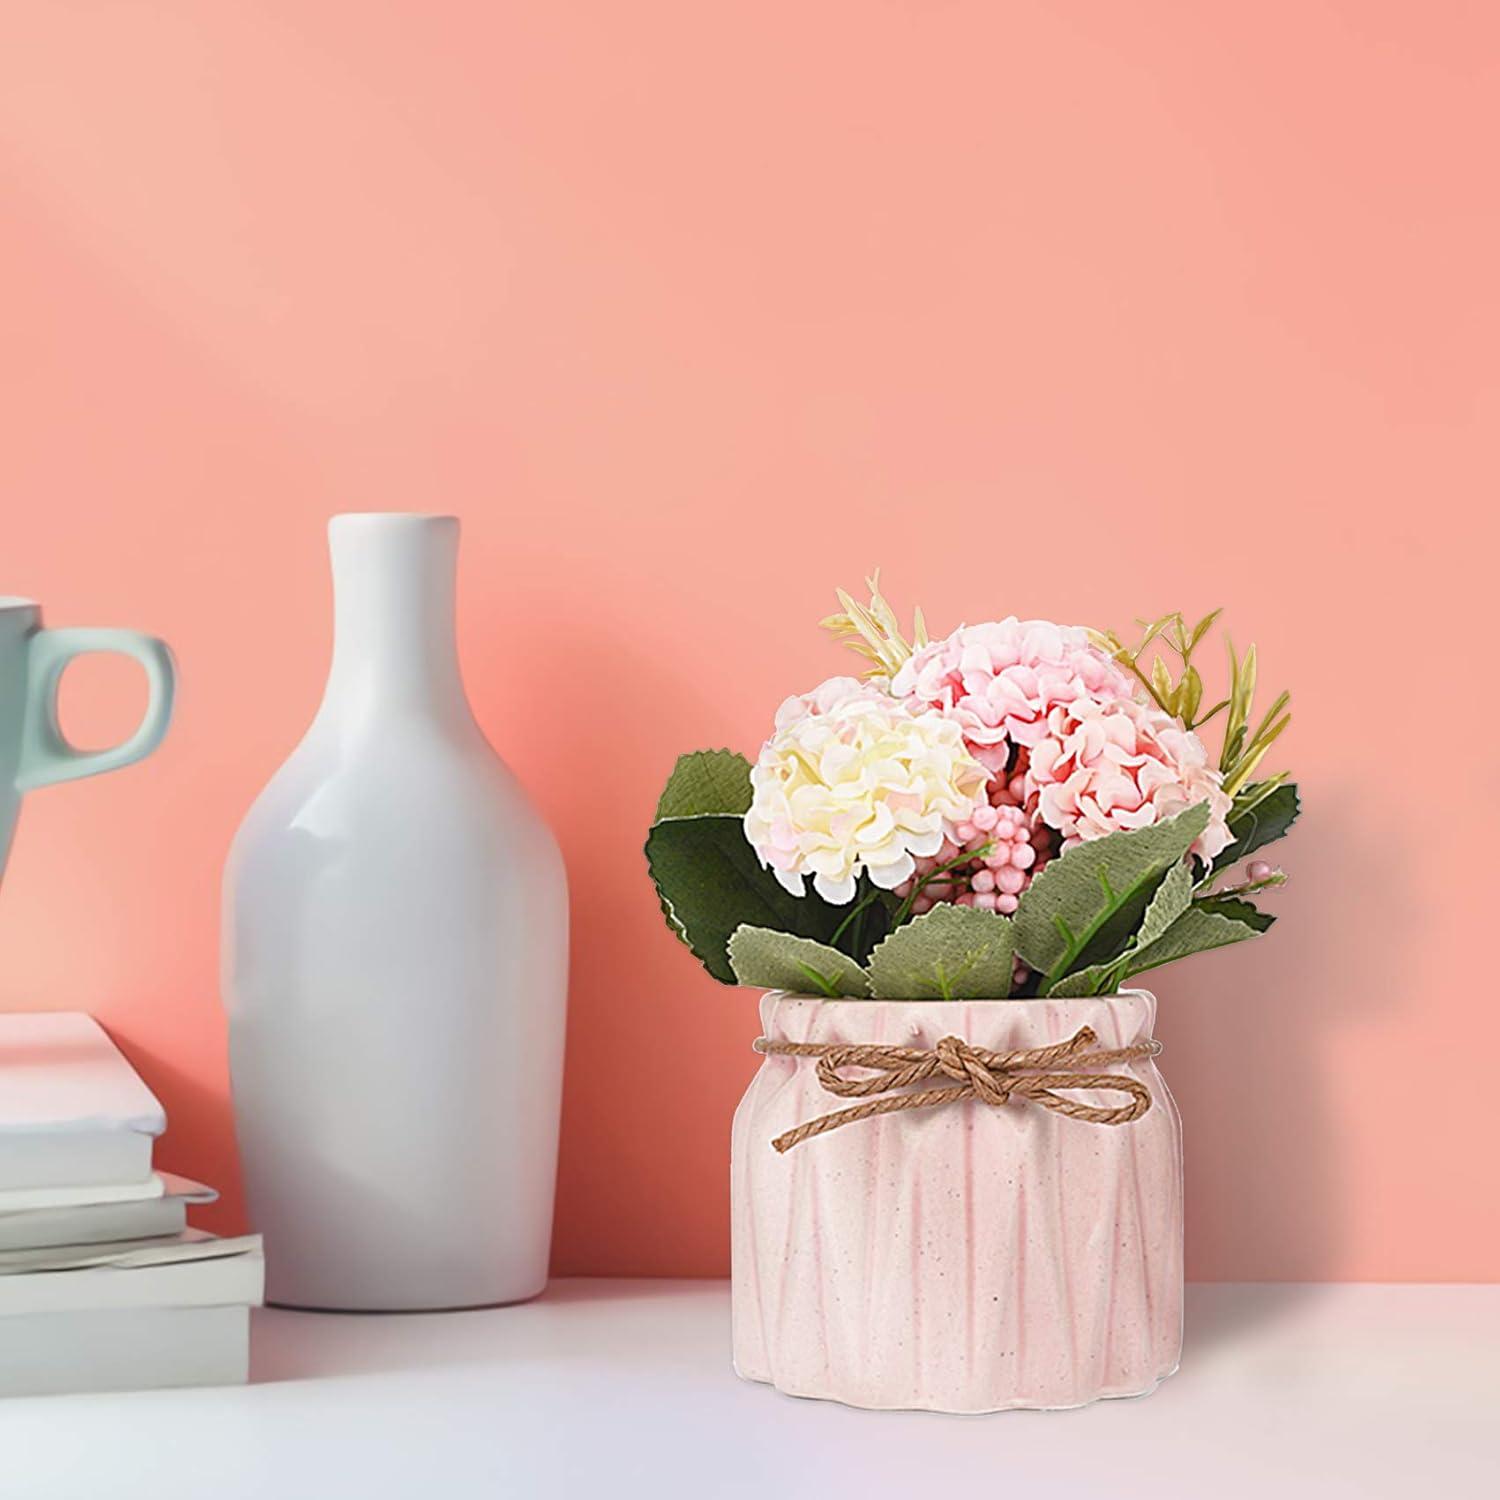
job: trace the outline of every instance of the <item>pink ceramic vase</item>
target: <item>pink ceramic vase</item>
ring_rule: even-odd
[[[1153,1098],[1146,1114],[1121,1126],[1083,1122],[1023,1101],[994,1107],[970,1100],[860,1120],[776,1153],[773,1137],[850,1103],[822,1090],[811,1059],[767,1056],[735,1114],[732,1151],[733,1336],[736,1371],[789,1393],[868,1407],[974,1412],[1075,1406],[1101,1397],[1145,1394],[1177,1367],[1181,1347],[1183,1258],[1180,1118],[1151,1058],[1106,1067],[1141,1080]],[[791,1041],[931,1048],[949,1034],[994,1051],[1050,1045],[1091,1027],[1102,1049],[1125,1047],[1151,1037],[1156,1000],[1143,990],[1103,998],[970,1002],[829,1001],[769,992],[761,1003],[762,1035]],[[1078,1091],[1067,1097],[1105,1107],[1122,1103],[1117,1095]]]

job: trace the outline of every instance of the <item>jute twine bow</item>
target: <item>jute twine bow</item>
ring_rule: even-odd
[[[817,1078],[827,1092],[842,1097],[862,1097],[869,1101],[814,1118],[776,1137],[771,1143],[780,1154],[810,1138],[851,1123],[882,1114],[934,1107],[972,1098],[996,1107],[1015,1099],[1034,1103],[1074,1119],[1102,1125],[1121,1125],[1138,1119],[1151,1108],[1151,1093],[1139,1080],[1121,1073],[1050,1071],[1066,1063],[1087,1063],[1097,1068],[1157,1056],[1162,1046],[1152,1038],[1118,1049],[1096,1049],[1097,1035],[1086,1025],[1068,1040],[1044,1047],[998,1052],[972,1046],[958,1037],[945,1036],[931,1050],[877,1045],[796,1042],[759,1037],[753,1047],[766,1056],[817,1057]],[[1057,1090],[1101,1089],[1129,1095],[1130,1103],[1110,1108],[1092,1106],[1061,1097]],[[893,1093],[939,1075],[952,1081],[928,1089]],[[851,1068],[874,1070],[869,1076],[849,1078],[842,1071]]]

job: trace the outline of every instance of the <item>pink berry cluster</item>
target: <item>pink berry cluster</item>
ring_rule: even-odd
[[[924,914],[941,901],[1007,914],[1015,912],[1020,896],[1055,851],[1056,835],[1026,805],[1025,751],[1018,751],[1018,766],[991,779],[988,788],[988,804],[978,807],[968,821],[958,824],[934,856],[917,859],[915,875],[896,890],[897,895],[911,898],[913,915]]]

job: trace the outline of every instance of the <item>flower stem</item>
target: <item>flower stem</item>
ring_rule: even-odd
[[[1285,884],[1288,877],[1280,870],[1258,880],[1248,880],[1207,892],[1204,897],[1195,898],[1213,900],[1230,897],[1241,897]]]
[[[910,917],[913,904],[928,884],[956,866],[982,858],[992,851],[994,842],[988,842],[977,849],[961,851],[959,855],[937,866],[918,880],[901,904],[892,922],[893,929],[899,926]]]
[[[839,939],[854,921],[871,905],[878,899],[879,891],[871,890],[864,898],[855,905],[837,927],[829,940],[830,946],[836,946]]]
[[[1166,712],[1170,712],[1166,703],[1164,703],[1150,679],[1139,667],[1134,660],[1127,657],[1119,658],[1132,674],[1138,679],[1157,706]]]

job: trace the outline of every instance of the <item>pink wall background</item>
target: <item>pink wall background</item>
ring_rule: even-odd
[[[240,1222],[216,976],[218,872],[236,822],[316,707],[330,640],[323,520],[339,508],[429,508],[464,517],[460,635],[476,712],[557,827],[571,867],[577,924],[556,1253],[559,1273],[721,1273],[727,1268],[727,1124],[753,1064],[754,999],[715,986],[663,929],[638,851],[658,786],[679,749],[759,743],[777,699],[841,666],[813,624],[873,564],[940,628],[1012,611],[1100,623],[1217,604],[1296,702],[1287,749],[1311,809],[1282,856],[1294,875],[1271,939],[1162,974],[1164,1066],[1187,1120],[1190,1273],[1204,1278],[1492,1279],[1500,1274],[1492,1090],[1463,1061],[1495,1054],[1496,780],[1494,654],[1500,235],[1493,152],[1500,126],[1500,21],[1465,4],[674,3],[122,3],[8,6],[0,62],[0,589],[43,598],[53,624],[125,623],[167,635],[182,663],[181,715],[160,754],[137,769],[29,798],[0,904],[0,1005],[94,1010],[116,1032],[172,1111],[165,1163],[226,1186],[219,1225]],[[131,672],[89,662],[70,674],[68,722],[84,741],[116,738],[139,702]],[[639,1071],[628,1098],[612,1098],[604,1070],[625,1051]]]

